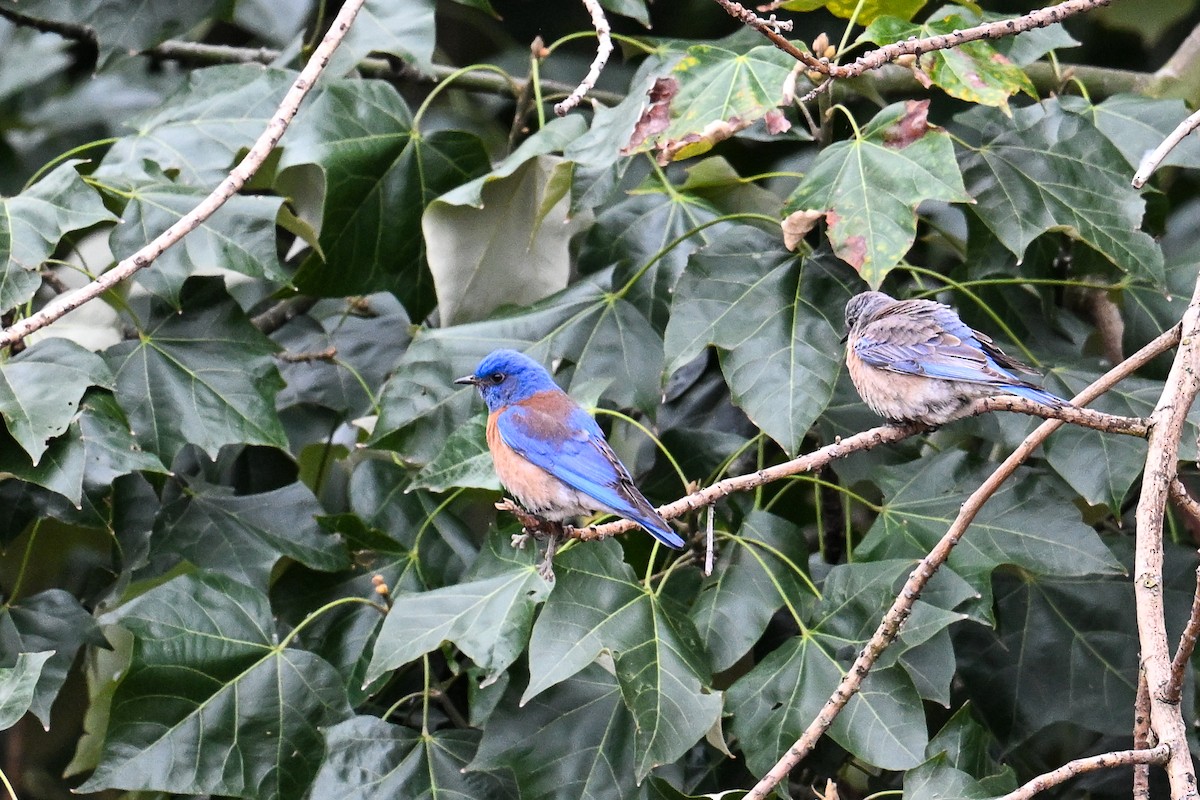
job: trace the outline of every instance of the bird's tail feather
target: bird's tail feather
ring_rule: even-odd
[[[1059,397],[1042,388],[1026,384],[1020,384],[1006,387],[1012,394],[1055,408],[1061,408],[1071,406],[1070,402]]]
[[[635,522],[663,544],[674,549],[681,549],[685,546],[685,542],[670,526],[648,501],[641,497],[637,497],[631,507],[623,511],[622,515]]]

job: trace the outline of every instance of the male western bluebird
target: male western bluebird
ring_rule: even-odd
[[[972,399],[1008,393],[1056,408],[1071,405],[1066,401],[1014,375],[1010,370],[1033,371],[1004,353],[989,337],[967,326],[951,307],[926,299],[899,300],[879,291],[862,292],[850,299],[845,308],[847,360],[850,376],[860,396],[872,410],[892,421],[911,421],[937,426],[961,416]]]
[[[634,521],[665,545],[679,550],[685,544],[634,485],[629,472],[614,453],[594,419],[554,383],[548,372],[537,362],[516,350],[500,349],[483,358],[473,374],[456,379],[455,383],[476,385],[489,410],[485,435],[498,477],[527,510],[545,519],[559,521],[597,511],[607,511]]]

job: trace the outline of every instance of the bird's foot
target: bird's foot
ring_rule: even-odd
[[[527,531],[523,529],[521,533],[511,535],[510,546],[515,549],[523,550],[533,536]]]

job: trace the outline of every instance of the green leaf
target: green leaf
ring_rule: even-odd
[[[164,473],[169,472],[157,456],[143,451],[132,435],[128,420],[112,395],[106,392],[92,391],[85,395],[79,407],[79,413],[71,422],[63,435],[53,440],[36,465],[31,463],[27,454],[13,443],[0,440],[0,470],[60,494],[77,507],[81,507],[85,491],[107,491],[116,477],[137,471]]]
[[[330,84],[301,110],[281,156],[280,170],[307,164],[317,164],[324,178],[323,218],[320,224],[320,253],[313,252],[304,262],[294,280],[302,292],[324,296],[339,296],[389,290],[399,297],[414,319],[424,318],[434,305],[433,285],[427,269],[420,223],[424,207],[440,194],[487,171],[489,164],[481,142],[475,135],[448,129],[426,135],[414,129],[411,114],[394,87],[381,81],[342,80]]]
[[[489,538],[489,548],[483,552],[471,571],[461,583],[432,591],[397,596],[380,632],[366,678],[368,682],[439,647],[443,641],[450,641],[493,679],[511,665],[525,648],[535,608],[550,593],[550,586],[538,573],[533,563],[535,556],[534,548],[514,550],[494,535]]]
[[[480,190],[479,206],[458,201],[456,191],[431,202],[421,221],[441,319],[447,325],[483,319],[494,310],[506,305],[526,306],[566,287],[571,267],[568,244],[579,223],[569,224],[567,195],[573,164],[552,156],[537,156],[522,163],[510,174],[487,182]],[[472,236],[462,236],[464,230],[472,231]]]
[[[16,667],[15,654],[53,651],[51,656],[40,664],[35,689],[27,707],[48,730],[51,720],[51,707],[63,685],[80,649],[86,646],[103,647],[107,644],[91,614],[82,607],[78,599],[62,589],[49,589],[32,596],[18,599],[0,607],[0,654],[0,667]]]
[[[444,449],[413,478],[413,488],[422,488],[437,493],[460,487],[479,488],[499,491],[500,485],[485,438],[486,416],[476,414],[465,424],[454,431],[446,441]]]
[[[633,18],[647,28],[651,27],[646,0],[601,0],[600,5],[611,12]]]
[[[108,56],[124,52],[140,52],[168,39],[185,34],[193,26],[212,15],[220,4],[215,0],[156,0],[152,4],[141,0],[0,0],[0,8],[37,18],[56,21],[92,29],[102,53]]]
[[[185,561],[214,574],[222,574],[263,591],[267,590],[272,569],[281,558],[286,557],[316,570],[334,571],[348,567],[350,562],[345,545],[337,538],[319,530],[316,519],[324,510],[310,490],[301,483],[294,483],[265,493],[237,495],[230,489],[193,481],[178,500],[165,506],[156,520],[151,543],[151,557],[172,565]]]
[[[109,349],[106,356],[117,377],[117,399],[129,415],[137,441],[169,464],[183,445],[194,444],[214,458],[222,445],[234,443],[261,444],[285,448],[288,444],[274,407],[274,398],[282,384],[273,362],[274,345],[253,326],[225,292],[221,279],[192,277],[182,288],[180,312],[158,306],[151,322],[136,341],[124,342]]]
[[[0,667],[0,731],[6,730],[16,724],[30,708],[34,700],[35,688],[39,680],[44,664],[54,655],[54,651],[18,652],[15,665],[11,667]]]
[[[627,297],[660,331],[667,327],[673,294],[690,256],[698,249],[710,244],[721,232],[734,228],[733,223],[718,223],[707,226],[722,214],[708,199],[672,186],[670,191],[641,191],[601,210],[584,238],[578,258],[578,268],[586,272],[603,270],[615,265],[614,285],[623,285],[633,282]]]
[[[808,429],[828,404],[843,361],[841,352],[842,308],[854,291],[828,256],[803,259],[783,250],[773,238],[755,229],[743,227],[724,236],[691,259],[676,288],[665,340],[668,374],[672,374],[699,355],[708,344],[717,347],[733,400],[759,427],[792,454],[798,452]]]
[[[132,661],[113,698],[109,726],[99,766],[79,790],[86,793],[107,789],[220,795],[267,800],[304,796],[317,771],[323,728],[348,718],[351,712],[337,674],[327,663],[310,653],[279,645],[266,595],[222,576],[199,574],[181,576],[161,585],[106,616],[105,622],[118,623],[135,636]]]
[[[651,413],[659,405],[662,355],[661,341],[647,320],[629,302],[609,292],[611,273],[592,276],[529,308],[483,322],[419,331],[381,395],[382,410],[371,444],[397,450],[409,463],[425,465],[444,449],[447,440],[473,412],[471,402],[478,392],[453,385],[454,378],[472,372],[481,358],[495,348],[512,347],[548,364],[558,357],[576,364],[567,389],[593,382],[604,387],[603,396],[621,407],[636,407]]]
[[[779,6],[786,10],[804,12],[816,10],[823,7],[836,16],[848,19],[853,18],[861,25],[869,25],[879,17],[884,15],[897,17],[903,20],[909,20],[926,4],[926,0],[865,0],[861,3],[856,0],[787,0]]]
[[[777,107],[783,100],[783,87],[795,62],[786,54],[769,44],[755,47],[744,53],[711,44],[689,46],[684,57],[672,69],[669,77],[660,79],[665,110],[653,105],[647,110],[623,153],[657,151],[660,164],[702,154],[721,141],[744,129]],[[665,115],[666,127],[659,124]]]
[[[0,198],[0,312],[5,312],[30,299],[42,282],[38,271],[55,250],[66,233],[117,220],[102,204],[100,196],[81,179],[76,169],[80,161],[70,160],[61,164],[31,187],[12,197]]]
[[[127,121],[137,132],[118,140],[106,154],[95,174],[96,179],[120,179],[124,176],[142,174],[144,160],[154,162],[166,173],[178,172],[178,183],[210,188],[225,177],[241,150],[248,148],[263,131],[295,77],[293,72],[247,64],[218,66],[189,72],[184,86],[153,109]]]
[[[728,706],[733,715],[731,731],[739,740],[750,771],[760,774],[770,768],[779,754],[788,748],[819,711],[878,624],[879,619],[911,566],[911,562],[852,563],[835,567],[827,579],[819,603],[808,603],[799,621],[802,633],[772,652],[728,690]],[[927,734],[919,695],[906,671],[895,663],[901,655],[935,636],[962,617],[918,600],[900,638],[873,667],[862,686],[830,728],[832,738],[860,759],[884,769],[906,769],[922,761]]]
[[[433,71],[432,59],[435,45],[435,0],[367,0],[359,11],[347,34],[335,53],[328,69],[335,74],[349,72],[371,53],[385,53],[414,66],[427,74]]]
[[[730,533],[721,550],[718,568],[703,583],[690,613],[716,672],[728,670],[758,641],[777,610],[784,606],[796,606],[810,591],[803,572],[808,556],[805,539],[798,527],[772,514],[756,510],[745,518],[736,533]]]
[[[714,725],[721,712],[721,694],[704,688],[712,681],[699,637],[690,619],[636,579],[630,567],[622,561],[620,545],[610,540],[568,549],[555,563],[557,582],[534,627],[529,646],[530,683],[522,697],[523,703],[582,670],[604,651],[612,652],[623,701],[634,717],[636,728],[636,777],[641,781],[653,767],[675,761]]]
[[[513,687],[506,693],[485,731],[470,770],[506,770],[521,778],[521,797],[525,800],[600,800],[634,796],[636,763],[635,722],[622,701],[617,679],[600,664],[593,664],[525,703],[519,703],[519,692]],[[554,757],[547,758],[546,742],[555,742]]]
[[[505,796],[503,786],[491,776],[479,773],[464,774],[464,769],[473,757],[480,734],[472,730],[442,730],[427,734],[390,724],[376,717],[358,716],[340,723],[325,731],[327,752],[308,796],[344,800],[371,800],[384,797],[402,797],[408,800],[462,800]]]
[[[179,244],[165,251],[150,269],[137,273],[137,280],[170,302],[178,304],[178,293],[187,277],[202,274],[219,274],[228,270],[251,277],[286,283],[288,279],[279,262],[276,238],[276,218],[284,199],[276,197],[233,195],[217,212],[194,228]],[[130,255],[194,209],[209,192],[209,188],[176,183],[155,169],[148,174],[123,181],[118,188],[122,196],[128,198],[120,224],[114,229],[110,242],[115,257],[120,260]]]
[[[968,580],[988,601],[992,570],[1007,563],[1039,575],[1083,576],[1120,574],[1121,568],[1090,526],[1084,524],[1061,487],[1044,472],[1022,468],[986,503],[951,554],[948,566]],[[972,468],[961,451],[950,451],[922,459],[919,463],[877,468],[872,472],[884,494],[885,503],[869,533],[856,550],[856,556],[869,559],[923,557],[944,534],[970,492],[993,470],[990,464]]]
[[[1048,231],[1059,231],[1090,246],[1132,276],[1163,283],[1163,253],[1140,227],[1145,203],[1130,185],[1126,160],[1089,118],[1069,112],[1053,99],[1040,104],[1014,111],[1011,120],[996,111],[981,108],[956,116],[956,128],[962,147],[959,159],[968,190],[977,203],[972,210],[1006,248],[1020,260],[1033,239]]]
[[[298,362],[284,361],[278,366],[286,385],[275,398],[279,409],[296,405],[313,404],[336,411],[352,418],[367,414],[376,407],[373,392],[385,383],[395,364],[408,345],[410,321],[402,305],[389,293],[340,302],[328,301],[320,303],[306,315],[297,317],[271,336],[286,351],[293,353],[319,353],[334,348],[335,359]]]
[[[918,205],[925,201],[970,202],[953,155],[953,146],[949,134],[927,122],[929,102],[912,100],[893,104],[880,111],[853,139],[836,143],[821,151],[783,209],[785,216],[797,215],[809,220],[822,214],[827,224],[827,234],[836,254],[856,269],[872,288],[878,288],[889,271],[905,256],[915,240]]]
[[[981,40],[962,44],[955,47],[921,54],[916,66],[929,80],[951,96],[973,103],[997,107],[1007,112],[1009,97],[1022,91],[1036,98],[1036,91],[1025,72],[1003,55],[989,42]],[[951,7],[917,25],[892,17],[877,18],[860,37],[860,41],[870,41],[881,46],[908,39],[945,35],[980,23],[977,15],[954,14]]]
[[[0,413],[13,437],[28,454],[35,467],[50,444],[50,440],[64,433],[79,411],[79,403],[88,387],[95,385],[113,389],[113,375],[100,357],[66,339],[48,338],[30,347],[0,366]]]

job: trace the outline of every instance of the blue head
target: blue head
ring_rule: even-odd
[[[473,374],[456,379],[454,383],[474,385],[478,388],[489,410],[493,411],[526,399],[539,392],[559,389],[548,372],[535,360],[515,350],[501,349],[492,352],[481,361]]]

